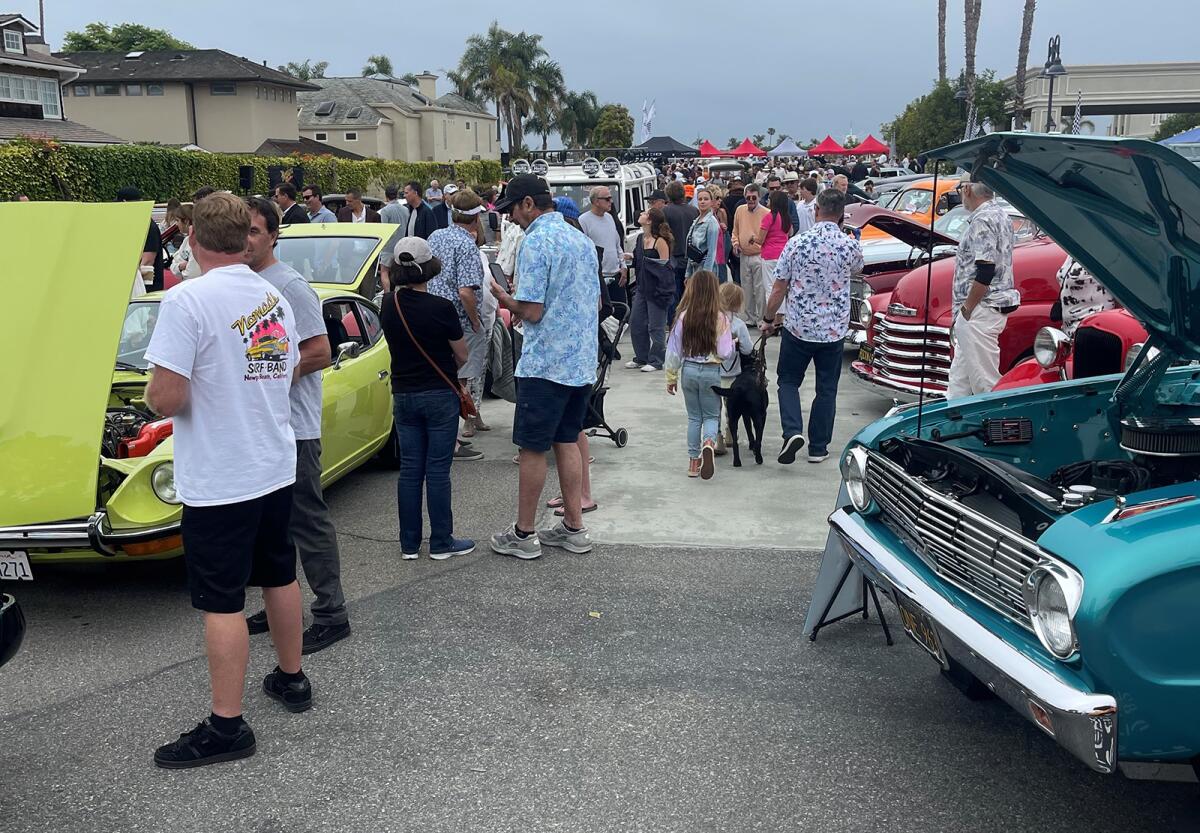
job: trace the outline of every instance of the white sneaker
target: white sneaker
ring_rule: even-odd
[[[542,545],[562,548],[574,553],[586,553],[592,550],[593,545],[586,528],[573,532],[567,529],[564,522],[560,521],[553,529],[537,530],[537,537]]]
[[[542,553],[538,534],[533,534],[523,538],[516,534],[515,524],[504,532],[493,535],[490,542],[491,548],[494,552],[504,555],[513,556],[523,560],[532,560],[540,557]]]
[[[419,557],[419,552],[402,552],[401,556],[403,560],[417,560]]]
[[[811,452],[808,456],[808,462],[812,464],[816,464],[822,462],[828,458],[828,454],[811,454]]]
[[[630,360],[624,364],[624,367],[628,369],[638,369],[643,367],[642,365],[634,360]]]
[[[641,367],[641,372],[647,373],[656,372],[662,370],[650,364],[648,364]]]

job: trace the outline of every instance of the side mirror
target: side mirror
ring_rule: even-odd
[[[332,365],[333,370],[339,369],[344,359],[353,359],[358,358],[361,352],[361,345],[356,342],[344,342],[337,347],[337,356]]]

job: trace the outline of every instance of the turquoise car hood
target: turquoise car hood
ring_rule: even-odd
[[[929,152],[930,157],[945,159],[971,171],[973,178],[991,187],[1034,221],[1089,270],[1142,323],[1180,356],[1200,359],[1200,169],[1176,152],[1146,140],[1022,133],[996,133]]]

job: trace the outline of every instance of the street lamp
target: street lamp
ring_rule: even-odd
[[[1062,64],[1060,54],[1060,36],[1057,35],[1050,39],[1048,47],[1048,56],[1041,75],[1049,79],[1049,84],[1046,127],[1045,132],[1052,133],[1056,125],[1053,118],[1053,101],[1054,81],[1056,77],[1066,75],[1067,71]]]

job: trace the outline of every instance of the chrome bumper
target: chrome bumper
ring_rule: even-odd
[[[167,524],[130,530],[114,530],[110,526],[105,512],[101,511],[84,520],[8,527],[0,527],[0,549],[14,550],[78,550],[91,549],[103,555],[116,555],[121,545],[147,542],[178,534],[180,530],[180,523],[176,521]]]
[[[866,373],[851,366],[851,377],[857,385],[877,395],[903,403],[917,402],[920,397],[920,388],[916,385],[910,385],[881,378],[874,374]],[[924,399],[928,402],[943,399],[945,395],[940,391],[926,391]]]
[[[1025,656],[954,605],[872,537],[844,507],[831,514],[829,522],[850,559],[877,586],[894,597],[898,594],[920,606],[934,623],[944,652],[1015,709],[1092,769],[1104,773],[1114,773],[1117,763],[1117,703],[1113,697],[1072,687]],[[1053,732],[1040,724],[1033,716],[1033,706],[1043,709],[1051,718]]]

